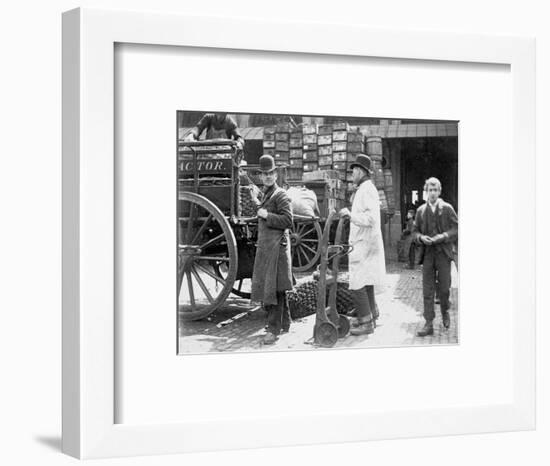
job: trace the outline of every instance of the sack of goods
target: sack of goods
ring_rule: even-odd
[[[286,191],[291,201],[292,210],[294,215],[313,217],[319,216],[319,208],[316,194],[313,191],[303,187],[291,187]]]

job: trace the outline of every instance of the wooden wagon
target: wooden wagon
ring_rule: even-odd
[[[257,167],[239,167],[243,154],[235,141],[222,139],[200,141],[180,141],[178,147],[178,307],[180,315],[184,320],[194,320],[204,318],[223,305],[230,293],[249,299],[257,236],[257,218],[253,212],[247,211],[243,196],[249,191],[248,182],[258,180]],[[318,218],[295,217],[291,234],[293,270],[300,272],[310,269],[319,259],[319,242],[323,234]],[[280,168],[279,178],[284,182],[285,168]]]

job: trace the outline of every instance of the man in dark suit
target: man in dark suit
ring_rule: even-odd
[[[262,155],[259,160],[260,178],[264,186],[262,201],[257,200],[258,210],[258,238],[252,278],[251,301],[262,301],[267,314],[267,332],[263,339],[263,344],[270,345],[276,342],[280,334],[288,331],[290,326],[290,314],[286,297],[286,291],[293,289],[293,281],[291,263],[289,231],[292,227],[292,218],[291,202],[285,190],[277,186],[277,173],[274,158],[270,155]]]
[[[433,177],[426,180],[424,189],[428,197],[427,202],[418,208],[412,233],[413,239],[419,246],[419,259],[423,266],[423,289],[425,326],[416,334],[421,337],[434,334],[433,321],[435,317],[434,304],[434,295],[438,286],[441,313],[443,324],[448,329],[450,325],[449,306],[449,297],[451,282],[451,262],[453,258],[453,245],[458,239],[458,219],[454,208],[440,198],[441,190],[441,184],[438,179]]]

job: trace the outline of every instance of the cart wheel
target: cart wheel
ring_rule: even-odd
[[[242,298],[246,299],[250,299],[251,295],[252,278],[242,278],[234,280],[234,286],[231,290],[231,293]],[[223,263],[215,267],[215,271],[218,276],[225,279],[227,275],[227,267]]]
[[[180,192],[178,207],[178,308],[180,317],[184,320],[196,320],[206,317],[223,304],[233,287],[237,271],[237,249],[235,237],[228,221],[219,209],[212,202],[200,195],[189,192]],[[226,273],[221,277],[216,271],[223,264]]]
[[[339,314],[338,325],[338,336],[339,338],[343,338],[349,333],[350,329],[350,322],[348,318],[345,315]]]
[[[318,261],[320,254],[319,244],[322,237],[322,230],[318,219],[306,220],[294,220],[292,230],[290,235],[291,243],[292,266],[294,272],[303,272],[312,268]]]
[[[323,347],[329,348],[334,346],[338,339],[338,330],[335,325],[330,322],[323,322],[315,327],[315,332],[314,339],[316,343]]]

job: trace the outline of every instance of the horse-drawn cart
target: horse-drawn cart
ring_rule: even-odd
[[[235,141],[222,139],[200,141],[179,141],[178,153],[178,306],[181,317],[185,320],[194,320],[204,318],[220,307],[231,293],[244,298],[249,298],[257,235],[257,216],[247,207],[246,196],[250,191],[250,179],[257,179],[254,167],[240,168],[243,153]],[[320,256],[319,245],[322,234],[319,218],[299,217],[295,216],[291,238],[293,269],[297,271],[305,271],[314,266]],[[284,183],[285,168],[279,170],[279,181]]]

